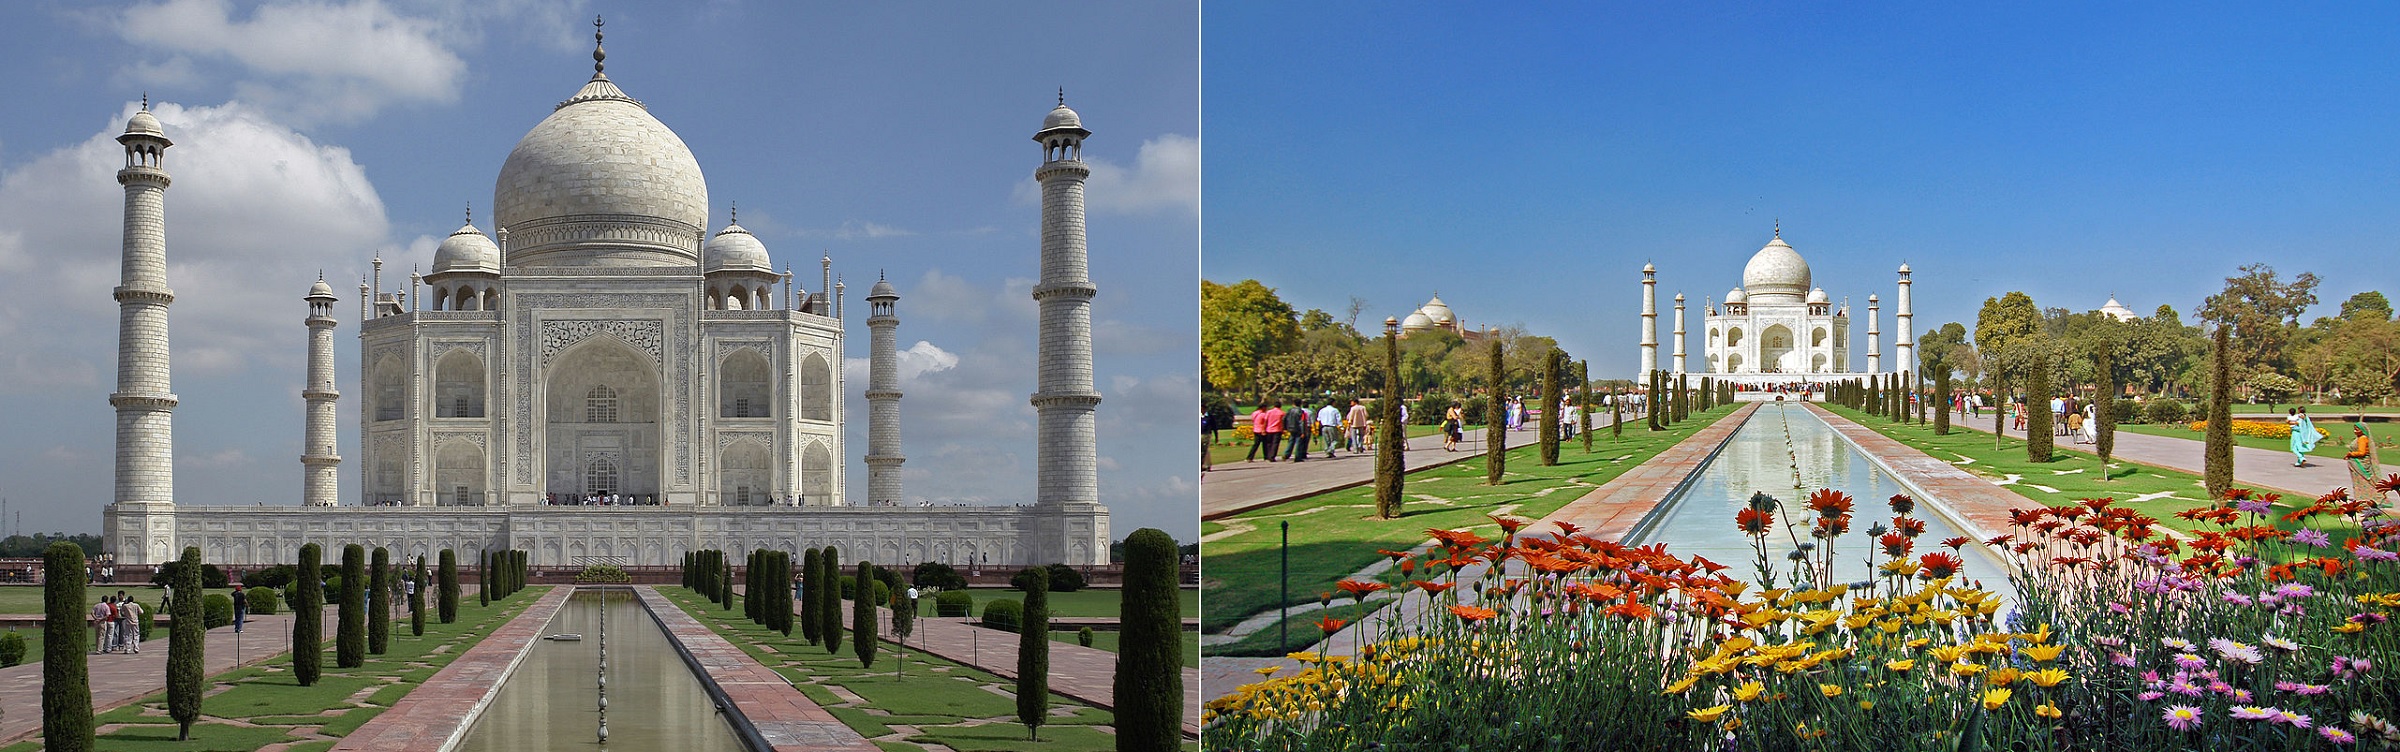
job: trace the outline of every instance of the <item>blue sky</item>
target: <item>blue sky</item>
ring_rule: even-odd
[[[1887,360],[1896,266],[1913,266],[1918,330],[1972,319],[1984,298],[2023,289],[2042,305],[2090,311],[2112,295],[2145,316],[2163,302],[2188,315],[2245,262],[2323,275],[2321,316],[2358,290],[2400,291],[2392,262],[2400,250],[2400,56],[2389,43],[2400,6],[2243,4],[1537,4],[1208,2],[1203,12],[1207,157],[1204,277],[1219,281],[1260,278],[1296,307],[1342,312],[1352,295],[1368,301],[1361,323],[1405,315],[1437,291],[1471,326],[1525,324],[1615,377],[1637,369],[1640,267],[1659,265],[1662,342],[1671,330],[1667,298],[1686,293],[1695,330],[1703,297],[1722,298],[1780,217],[1785,237],[1811,264],[1817,286],[1852,302],[1860,338],[1867,294],[1882,294]]]
[[[1029,500],[1033,490],[1032,393],[1038,213],[1030,177],[1041,151],[1030,139],[1062,86],[1091,129],[1090,223],[1104,496],[1119,534],[1155,526],[1188,541],[1197,532],[1191,439],[1198,178],[1197,13],[1191,3],[857,3],[396,0],[17,2],[0,9],[0,69],[11,106],[0,110],[0,425],[0,490],[29,531],[94,531],[110,492],[117,258],[120,239],[117,134],[145,90],[173,139],[168,200],[179,502],[206,504],[293,504],[298,497],[303,294],[320,268],[343,298],[337,344],[345,455],[356,456],[356,280],[379,253],[392,288],[453,229],[470,201],[485,228],[495,175],[513,143],[590,76],[591,17],[607,15],[608,74],[688,143],[708,177],[714,223],[737,201],[743,222],[813,290],[818,256],[830,252],[850,288],[850,493],[864,495],[865,290],[882,270],[901,289],[906,485],[910,497],[1007,503]],[[342,488],[355,495],[358,469],[348,466]]]

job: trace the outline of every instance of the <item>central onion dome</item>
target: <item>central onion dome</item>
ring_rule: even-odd
[[[1801,303],[1811,288],[1811,275],[1807,264],[1797,252],[1778,235],[1748,261],[1743,274],[1743,287],[1751,304]]]
[[[527,266],[689,266],[699,263],[699,238],[707,223],[707,186],[693,154],[679,137],[599,72],[518,142],[501,168],[495,189],[496,223],[509,233],[508,263]]]
[[[1444,326],[1456,324],[1456,318],[1452,310],[1437,295],[1420,309],[1434,324]]]

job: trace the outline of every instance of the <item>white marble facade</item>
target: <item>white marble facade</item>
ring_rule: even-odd
[[[1044,320],[1041,395],[1078,409],[1080,454],[1043,455],[1040,502],[1013,506],[935,506],[845,499],[842,289],[824,258],[817,290],[801,290],[788,270],[776,271],[763,244],[733,221],[708,234],[706,182],[684,142],[599,71],[525,135],[500,169],[490,235],[470,221],[441,244],[427,273],[387,290],[380,258],[360,289],[359,489],[350,505],[199,507],[124,495],[106,511],[105,535],[120,564],[162,563],[193,544],[212,562],[240,565],[290,561],[301,543],[381,545],[407,558],[441,550],[522,549],[542,567],[611,560],[640,565],[675,564],[690,550],[841,546],[847,557],[897,565],[926,561],[962,564],[1108,563],[1108,514],[1091,481],[1089,358],[1055,356],[1060,337],[1090,335]],[[1090,282],[1079,279],[1083,213],[1077,200],[1070,209],[1044,203],[1044,281],[1057,276],[1063,237],[1072,236],[1077,276],[1041,291],[1088,306]],[[311,383],[308,437],[331,436],[333,385]],[[308,294],[312,366],[331,326],[322,283]],[[1080,169],[1079,153],[1044,142],[1043,177]],[[896,422],[875,433],[897,443],[898,392],[886,384],[874,419]],[[342,460],[329,447],[308,449],[308,472],[330,475]],[[163,229],[129,221],[129,248],[136,228],[146,255]],[[120,466],[147,467],[151,453],[120,450]],[[1041,131],[1056,141],[1059,117],[1075,117],[1061,103]],[[315,505],[334,488],[329,480],[310,492]],[[165,372],[163,356],[137,368]],[[128,216],[157,214],[129,202]],[[595,495],[616,505],[580,505]]]

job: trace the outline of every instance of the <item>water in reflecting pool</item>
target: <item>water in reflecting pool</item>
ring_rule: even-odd
[[[602,606],[602,593],[585,589],[574,593],[541,634],[578,633],[582,641],[539,640],[456,750],[463,752],[516,752],[536,750],[673,750],[677,752],[741,752],[745,748],[656,622],[629,592],[613,592],[606,595],[609,742],[599,743],[598,676]]]

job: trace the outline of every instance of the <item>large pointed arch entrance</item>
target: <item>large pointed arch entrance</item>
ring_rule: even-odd
[[[634,348],[612,337],[598,336],[579,344],[551,361],[544,374],[545,492],[570,499],[590,495],[622,494],[643,501],[655,499],[661,487],[661,418],[663,409],[660,366]]]

